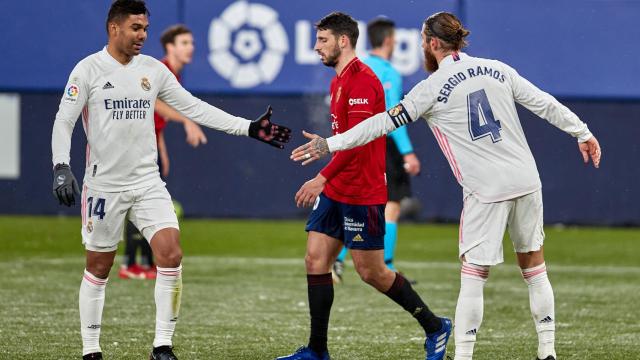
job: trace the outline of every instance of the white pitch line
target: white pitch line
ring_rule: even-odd
[[[252,264],[257,265],[267,265],[304,266],[304,258],[275,258],[253,257],[235,257],[213,256],[185,256],[184,261],[185,264],[211,265],[211,264],[246,265]],[[589,273],[624,274],[640,274],[640,267],[628,266],[601,266],[579,265],[546,264],[550,273],[557,272]],[[416,269],[460,269],[460,263],[455,261],[449,262],[407,261],[398,261],[399,268]],[[24,261],[32,265],[36,263],[55,265],[71,264],[84,262],[84,258],[78,257],[66,257],[62,258],[31,258],[17,259],[13,261],[7,261],[0,263],[0,267],[3,265],[8,265],[16,261]],[[501,264],[497,268],[504,269],[516,268],[516,264]]]

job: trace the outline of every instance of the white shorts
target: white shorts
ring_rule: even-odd
[[[540,250],[544,242],[542,194],[540,190],[517,198],[495,203],[482,203],[472,195],[466,195],[460,221],[459,240],[459,257],[465,256],[466,261],[472,264],[489,266],[498,264],[503,262],[503,240],[505,229],[507,227],[515,252],[524,253]]]
[[[123,236],[124,222],[127,215],[129,219],[149,242],[156,232],[165,228],[174,228],[179,229],[178,222],[171,197],[163,183],[152,186],[123,192],[106,192],[93,190],[84,185],[82,195],[82,239],[86,249],[91,251],[106,252],[115,251],[119,242]]]

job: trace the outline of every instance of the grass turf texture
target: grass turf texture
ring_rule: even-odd
[[[291,352],[306,342],[308,334],[308,314],[304,262],[305,235],[302,222],[202,220],[186,220],[181,223],[184,254],[184,290],[181,313],[174,342],[179,359],[271,359]],[[640,312],[637,306],[640,270],[636,254],[640,248],[640,229],[566,228],[547,228],[546,259],[556,299],[557,333],[556,347],[560,359],[640,359]],[[78,359],[81,352],[77,298],[84,261],[80,239],[78,218],[0,217],[0,340],[0,359]],[[416,322],[398,306],[360,281],[349,262],[344,284],[336,287],[329,334],[329,346],[333,359],[423,359],[423,336]],[[515,265],[510,245],[505,243],[505,264],[493,268],[486,288],[484,321],[479,333],[475,359],[535,359],[537,339],[529,311],[527,289]],[[457,227],[450,225],[424,225],[402,224],[399,228],[398,265],[408,276],[419,281],[416,289],[437,314],[453,317],[459,284],[459,265],[457,261]],[[154,328],[153,281],[119,280],[115,266],[107,289],[101,342],[106,359],[142,359],[148,356]],[[447,351],[452,355],[454,349],[452,340]]]

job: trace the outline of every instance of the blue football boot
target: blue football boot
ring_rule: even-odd
[[[293,354],[276,358],[276,360],[330,360],[329,352],[327,351],[320,355],[318,354],[310,348],[305,346],[302,346],[293,353]]]
[[[426,360],[443,360],[446,353],[446,347],[447,343],[452,331],[452,323],[450,319],[445,318],[441,318],[442,325],[441,329],[434,333],[427,336],[424,346],[426,353]]]

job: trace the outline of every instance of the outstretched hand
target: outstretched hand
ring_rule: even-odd
[[[585,142],[579,144],[579,150],[582,154],[584,163],[587,164],[590,157],[595,168],[599,168],[601,157],[601,149],[599,143],[594,135],[590,139]]]
[[[315,161],[329,154],[329,150],[327,140],[323,138],[316,134],[307,133],[307,132],[303,130],[303,136],[311,140],[311,141],[293,150],[290,158],[294,161],[298,162],[302,161],[302,165],[306,165]]]
[[[291,138],[291,130],[284,126],[273,124],[270,120],[272,113],[272,107],[268,106],[267,111],[257,119],[251,122],[248,135],[251,137],[283,150],[285,142],[286,144]]]

